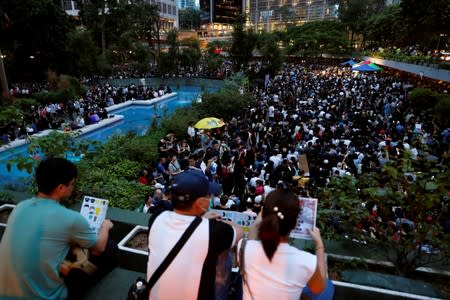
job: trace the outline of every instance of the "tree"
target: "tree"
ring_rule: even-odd
[[[200,43],[198,39],[188,38],[190,39],[185,39],[180,42],[181,45],[180,62],[184,67],[188,67],[194,69],[192,70],[196,70],[196,69],[199,64],[200,58],[201,58]]]
[[[393,263],[397,272],[402,275],[410,275],[418,267],[442,262],[450,256],[450,237],[443,232],[442,224],[448,217],[450,206],[448,194],[450,179],[450,170],[447,164],[438,163],[428,160],[424,157],[420,157],[416,160],[412,160],[409,152],[405,151],[395,164],[389,164],[379,173],[364,174],[357,179],[350,176],[346,176],[339,178],[333,177],[327,187],[322,190],[319,195],[319,212],[323,230],[323,237],[330,239],[347,239],[364,243],[378,259],[383,258]],[[439,255],[426,255],[421,251],[426,243],[440,249]]]
[[[115,0],[94,0],[86,1],[78,0],[78,6],[80,9],[80,15],[82,22],[82,24],[88,27],[100,41],[100,45],[102,55],[105,56],[107,47],[107,22],[112,14],[121,3]],[[120,28],[120,26],[117,26],[117,22],[114,22],[115,28]],[[114,20],[117,21],[122,19],[120,18]]]
[[[300,26],[293,27],[289,27],[287,31],[285,43],[288,45],[287,49],[287,53],[290,54],[300,53],[302,55],[320,56],[324,53],[339,53],[346,49],[347,42],[347,38],[344,26],[342,23],[335,21],[330,21],[327,20],[323,21],[308,22]]]
[[[15,1],[2,1],[0,5],[0,10],[8,16],[7,23],[0,27],[0,47],[6,56],[5,61],[8,73],[8,78],[12,81],[40,80],[45,78],[45,72],[49,69],[53,69],[59,72],[66,71],[66,63],[69,58],[66,51],[65,45],[67,41],[67,33],[73,30],[74,25],[58,4],[56,6],[53,1],[37,0],[19,0]]]
[[[232,57],[235,63],[234,65],[237,71],[243,69],[245,69],[252,57],[252,52],[255,47],[257,38],[255,33],[251,30],[245,31],[244,28],[246,16],[241,14],[237,17],[236,21],[233,25],[234,30],[232,34],[233,42],[230,51]]]
[[[69,65],[68,68],[69,73],[74,75],[81,76],[88,76],[94,74],[98,70],[96,62],[97,57],[98,49],[95,45],[90,32],[86,30],[80,29],[76,29],[68,34],[68,39],[66,49],[70,58],[68,62]]]
[[[191,30],[200,28],[200,10],[192,8],[187,8],[185,9],[180,9],[179,12],[179,26],[181,30]]]
[[[279,49],[278,44],[279,41],[275,33],[271,33],[263,32],[258,35],[257,49],[261,52],[262,59],[265,64],[264,74],[268,73],[272,76],[276,74],[276,73],[281,67],[283,60],[283,55],[281,50]]]
[[[445,34],[450,37],[450,0],[431,0],[427,1],[413,0],[404,0],[400,2],[401,11],[404,21],[404,25],[407,32],[405,37],[407,40],[421,43],[425,45],[436,47],[437,45],[437,41],[440,34]],[[431,44],[434,40],[436,44]]]
[[[246,92],[248,85],[248,78],[242,72],[238,72],[225,81],[225,85],[216,93],[204,93],[202,96],[202,102],[194,106],[198,111],[200,117],[215,116],[219,116],[229,121],[233,116],[234,117],[239,113],[246,110],[248,106],[254,104],[254,96],[250,93]]]
[[[399,46],[406,44],[411,41],[405,40],[407,27],[404,23],[404,20],[401,9],[399,5],[392,5],[376,15],[371,16],[367,22],[366,31],[366,39],[375,46],[389,47],[394,45]]]
[[[152,49],[152,53],[155,60],[160,54],[160,46],[161,42],[160,38],[161,24],[161,20],[159,14],[158,6],[155,4],[150,4],[142,0],[139,0],[134,7],[133,15],[134,17],[134,27],[136,28],[138,39],[141,40],[146,41]]]
[[[385,6],[385,0],[368,0],[364,1],[358,0],[339,0],[339,19],[347,28],[350,32],[351,35],[350,40],[350,46],[353,47],[354,43],[355,34],[363,36],[363,44],[366,25],[366,20],[371,16],[383,10]]]

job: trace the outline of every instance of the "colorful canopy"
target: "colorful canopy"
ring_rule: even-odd
[[[341,65],[343,66],[348,65],[352,66],[356,64],[357,63],[353,60],[351,59],[347,61],[340,64]]]
[[[380,67],[375,64],[370,62],[371,61],[366,61],[358,64],[355,64],[352,68],[353,71],[372,72],[383,70]]]

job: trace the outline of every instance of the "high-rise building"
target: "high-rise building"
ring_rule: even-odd
[[[178,28],[178,12],[177,3],[173,0],[145,0],[147,3],[156,4],[158,7],[161,20],[161,30],[170,30],[174,28]],[[64,11],[69,15],[77,17],[79,13],[79,9],[77,5],[77,1],[71,0],[63,0],[61,1]],[[87,2],[90,0],[83,0],[83,2]],[[189,2],[190,0],[184,0],[185,2]],[[193,1],[195,4],[195,0],[192,0]]]
[[[337,19],[338,15],[338,6],[335,1],[325,0],[246,0],[250,2],[246,6],[246,11],[249,17],[250,26],[252,26],[257,30],[271,31],[284,28],[291,23],[299,24],[310,21],[333,19]]]
[[[190,8],[193,9],[197,8],[197,5],[195,0],[177,0],[177,3],[178,9],[186,9]]]
[[[209,36],[217,36],[228,35],[232,29],[232,25],[235,21],[237,16],[242,12],[242,4],[243,0],[200,0],[201,20],[202,27]]]
[[[386,6],[400,4],[400,0],[386,0]]]

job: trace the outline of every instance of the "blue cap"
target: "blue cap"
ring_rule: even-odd
[[[220,184],[213,182],[209,182],[205,174],[201,170],[192,168],[188,168],[183,172],[176,175],[172,186],[176,191],[177,194],[182,195],[190,195],[193,199],[210,194],[219,194],[221,188]]]

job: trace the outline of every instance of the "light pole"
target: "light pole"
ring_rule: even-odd
[[[210,22],[211,36],[214,36],[214,30],[213,13],[213,6],[214,0],[210,0]]]
[[[5,56],[2,55],[1,48],[0,51],[0,76],[1,86],[3,91],[3,95],[8,96],[9,96],[9,91],[8,87],[6,74],[4,66],[3,59]]]

